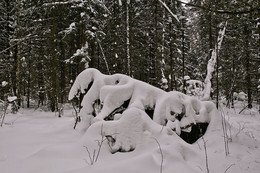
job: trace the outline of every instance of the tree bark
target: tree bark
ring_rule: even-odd
[[[31,107],[30,106],[30,95],[31,81],[31,61],[29,57],[28,64],[28,70],[27,83],[28,81],[27,86],[27,108]]]
[[[127,0],[126,5],[126,49],[127,63],[128,75],[130,76],[132,75],[131,70],[131,64],[130,49],[130,32],[129,17],[129,10],[130,0]]]
[[[248,102],[248,108],[251,109],[252,107],[252,85],[250,71],[250,56],[249,43],[249,39],[251,34],[249,33],[252,32],[248,29],[248,25],[246,23],[244,27],[245,41],[245,49],[244,47],[245,51],[246,65],[246,80],[247,86]]]

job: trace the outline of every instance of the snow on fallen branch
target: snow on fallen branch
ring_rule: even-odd
[[[215,106],[211,101],[201,101],[196,98],[188,96],[182,93],[174,91],[170,92],[166,92],[160,89],[143,82],[122,74],[104,75],[95,69],[89,68],[80,73],[76,79],[70,91],[69,100],[71,100],[80,93],[84,94],[84,96],[81,104],[82,108],[78,115],[82,118],[82,122],[79,124],[84,129],[88,129],[91,125],[101,121],[104,125],[104,136],[108,136],[113,139],[114,142],[111,146],[111,152],[122,151],[129,151],[135,148],[141,139],[144,132],[147,131],[153,136],[157,136],[161,133],[172,135],[173,131],[180,135],[182,131],[190,131],[192,126],[198,123],[210,123],[208,127],[212,127],[216,126],[221,127],[221,119]],[[153,114],[148,116],[145,111],[148,109],[153,109]],[[95,110],[97,106],[100,110]],[[108,118],[109,121],[103,121]],[[98,106],[95,104],[101,104]]]

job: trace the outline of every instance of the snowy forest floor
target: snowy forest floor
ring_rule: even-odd
[[[245,110],[240,114],[237,113],[243,108],[244,103],[238,102],[233,109],[223,108],[227,121],[239,130],[234,136],[245,134],[251,141],[229,142],[230,155],[225,156],[224,142],[221,140],[212,145],[209,140],[204,143],[201,139],[191,145],[191,150],[184,151],[180,146],[175,145],[173,141],[168,137],[163,136],[158,138],[158,143],[153,139],[144,141],[138,148],[131,152],[119,153],[111,154],[107,149],[105,143],[102,147],[96,163],[90,164],[91,160],[88,154],[86,147],[87,146],[92,156],[95,147],[97,156],[98,145],[96,141],[101,138],[97,131],[87,136],[84,132],[77,130],[73,130],[74,123],[73,110],[69,105],[65,106],[63,117],[58,118],[55,113],[32,109],[20,109],[17,114],[7,113],[3,127],[0,127],[0,173],[57,173],[92,173],[109,173],[122,172],[126,173],[135,172],[163,173],[178,172],[207,172],[206,161],[208,164],[208,172],[213,173],[258,173],[260,169],[260,150],[259,146],[260,136],[260,115],[256,108],[249,110]],[[204,145],[206,148],[207,160],[206,158]],[[96,131],[92,127],[91,131]],[[162,171],[160,169],[162,162]]]

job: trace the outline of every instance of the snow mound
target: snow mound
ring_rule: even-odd
[[[17,96],[11,96],[7,98],[8,102],[12,102],[16,100],[17,100]]]
[[[259,140],[251,136],[240,127],[234,127],[224,115],[218,111],[213,103],[209,101],[202,101],[195,98],[176,91],[167,92],[143,82],[122,74],[107,75],[101,74],[97,69],[85,69],[77,78],[70,91],[69,99],[71,100],[81,94],[85,94],[81,103],[82,107],[80,114],[83,120],[76,129],[85,129],[84,134],[77,146],[84,146],[86,155],[85,161],[90,164],[71,172],[85,172],[87,169],[89,173],[108,172],[151,172],[172,172],[174,169],[177,172],[206,172],[207,166],[211,170],[216,170],[216,172],[226,172],[231,169],[235,172],[241,172],[250,170],[245,168],[242,169],[239,165],[245,165],[246,159],[250,162],[256,161],[250,169],[251,172],[257,172],[259,157],[254,158],[250,156],[245,156],[248,150],[255,152],[254,157],[260,154],[258,150]],[[203,134],[198,135],[196,139],[189,145],[183,137],[190,134],[194,135],[194,129],[206,124]],[[214,163],[215,158],[221,163]],[[200,127],[197,131],[201,131]],[[225,156],[229,154],[229,158]]]
[[[113,145],[111,147],[112,153],[118,151],[129,151],[135,149],[137,145],[142,137],[141,132],[146,131],[154,135],[154,129],[167,129],[168,133],[172,130],[176,132],[179,136],[183,132],[191,132],[193,127],[198,123],[206,123],[214,129],[221,127],[221,118],[214,104],[209,101],[201,101],[194,97],[192,97],[176,91],[168,92],[152,86],[144,82],[132,78],[123,74],[105,75],[99,72],[98,70],[89,68],[80,73],[72,87],[69,96],[69,101],[81,94],[85,94],[81,103],[82,108],[79,114],[82,117],[83,123],[80,123],[81,128],[87,130],[94,122],[103,121],[104,128],[105,136],[109,136],[110,141]],[[195,139],[194,138],[192,143],[195,141],[205,133],[206,129]],[[153,111],[149,115],[146,113],[148,109]],[[112,122],[108,121],[104,121],[105,120],[112,120]],[[99,110],[95,110],[98,106]]]
[[[167,92],[143,82],[122,74],[107,75],[101,74],[98,70],[89,68],[82,72],[77,78],[71,89],[69,96],[69,101],[81,94],[85,94],[81,103],[82,109],[79,114],[83,119],[84,124],[83,127],[87,128],[95,122],[103,120],[111,116],[114,120],[113,114],[118,108],[122,108],[121,110],[132,108],[137,108],[143,111],[149,109],[153,111],[153,115],[148,115],[158,124],[165,126],[168,121],[173,121],[176,125],[180,124],[184,130],[185,126],[189,127],[198,122],[201,123],[209,123],[211,119],[213,109],[217,109],[209,102],[204,102],[176,91],[171,92]],[[102,109],[97,112],[94,108],[95,103],[99,103]],[[178,116],[180,123],[176,123],[175,121]],[[220,116],[215,112],[215,116]],[[180,129],[180,127],[176,127],[175,129]]]

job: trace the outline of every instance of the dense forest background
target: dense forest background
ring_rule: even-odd
[[[204,80],[207,72],[207,64],[212,51],[215,47],[219,29],[227,22],[226,34],[218,55],[216,69],[212,81],[213,85],[213,98],[218,94],[230,100],[231,93],[243,91],[248,94],[249,103],[258,99],[259,95],[257,88],[259,84],[260,38],[260,0],[192,0],[188,3],[179,0],[45,0],[0,0],[0,82],[5,81],[9,84],[0,86],[0,99],[4,99],[9,95],[16,95],[19,99],[19,105],[30,108],[32,101],[39,101],[39,94],[43,95],[45,102],[53,112],[59,103],[66,103],[69,90],[77,75],[85,68],[86,64],[97,69],[106,74],[123,73],[158,87],[163,87],[163,82],[167,81],[168,91],[173,90],[179,91],[185,75],[189,75],[191,79]],[[177,15],[177,20],[164,6],[164,2],[172,12]]]

